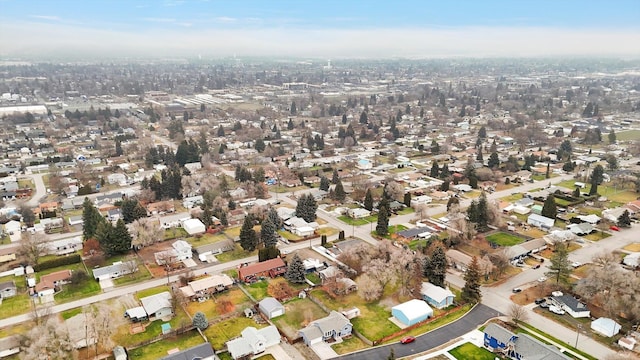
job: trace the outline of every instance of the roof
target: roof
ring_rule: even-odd
[[[536,214],[532,214],[527,218],[534,221],[539,222],[546,226],[551,227],[555,224],[555,220],[541,215]]]
[[[414,228],[400,231],[396,233],[399,236],[401,236],[405,238],[413,238],[421,234],[426,233],[430,233],[429,229],[426,227],[416,227],[418,228]]]
[[[99,268],[93,269],[93,275],[96,279],[104,275],[109,275],[113,273],[120,272],[122,273],[127,272],[131,269],[137,268],[137,263],[133,260],[124,263],[120,262],[107,266]]]
[[[265,311],[266,312],[270,312],[273,310],[280,308],[284,308],[284,307],[279,301],[272,297],[267,297],[265,298],[259,302],[259,307],[260,309]]]
[[[431,314],[434,312],[429,305],[425,301],[416,299],[412,299],[404,303],[392,307],[392,310],[396,310],[401,312],[407,316],[407,318],[412,319],[417,318],[426,314]]]
[[[515,343],[515,349],[516,353],[520,354],[523,359],[532,360],[567,360],[572,359],[565,355],[552,345],[547,345],[532,337],[525,333],[520,333]]]
[[[253,264],[243,267],[239,268],[239,277],[242,279],[248,276],[263,272],[268,271],[275,268],[283,267],[285,266],[284,261],[280,258],[276,258],[265,261]]]
[[[505,344],[509,343],[511,339],[516,335],[508,330],[494,323],[489,323],[485,328],[484,333],[491,337],[496,339],[501,343]]]
[[[599,318],[591,322],[591,328],[607,336],[610,336],[610,334],[617,334],[622,326],[615,321],[609,318]]]
[[[439,286],[433,284],[429,282],[423,282],[421,289],[421,294],[425,295],[437,302],[440,302],[444,300],[449,297],[453,297],[455,296],[449,289],[445,289]]]
[[[159,360],[186,360],[203,359],[201,360],[210,359],[215,359],[215,353],[210,343],[206,342],[206,343],[201,344],[164,357]]]
[[[311,323],[318,327],[322,334],[330,333],[333,331],[338,331],[343,328],[346,324],[350,324],[350,321],[342,314],[333,310],[332,310],[328,316],[317,320]]]
[[[234,359],[253,354],[255,350],[252,345],[262,341],[267,346],[278,343],[280,339],[280,335],[277,329],[273,324],[259,330],[253,327],[248,327],[241,331],[241,337],[231,340],[226,343],[228,351]]]
[[[559,303],[563,304],[567,307],[574,312],[576,312],[589,311],[585,304],[582,303],[578,301],[575,297],[568,295],[563,295],[561,296],[556,296],[552,297],[552,299]]]
[[[304,334],[305,339],[316,339],[322,337],[322,334],[320,328],[316,326],[310,325],[298,331],[302,334]]]
[[[139,319],[146,318],[147,314],[142,306],[138,306],[140,307],[137,307],[126,310],[126,313],[130,318],[135,319]]]
[[[43,282],[47,281],[50,282],[54,283],[59,281],[63,281],[71,278],[72,274],[71,270],[63,270],[41,276],[40,281]]]
[[[147,314],[152,315],[158,311],[164,308],[171,308],[171,294],[167,291],[161,293],[142,298],[140,300]]]
[[[0,283],[0,291],[3,291],[7,289],[16,289],[16,286],[14,281],[12,280],[10,281],[8,281]]]
[[[225,274],[221,274],[219,275],[214,275],[210,276],[200,279],[189,282],[187,287],[194,292],[202,291],[208,289],[219,286],[230,286],[233,284],[233,280],[229,276]]]

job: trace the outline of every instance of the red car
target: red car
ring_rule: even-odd
[[[620,231],[620,228],[616,226],[610,226],[610,230],[616,231]]]
[[[407,337],[402,338],[400,342],[403,344],[407,344],[411,343],[415,341],[415,337],[411,336],[405,336]]]

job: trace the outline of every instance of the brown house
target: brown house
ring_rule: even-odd
[[[244,282],[250,283],[257,281],[261,277],[274,277],[282,275],[286,272],[287,268],[284,262],[281,258],[275,258],[266,261],[248,265],[240,268],[238,272],[239,279]]]

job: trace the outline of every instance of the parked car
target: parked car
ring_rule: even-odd
[[[571,265],[572,267],[577,268],[583,265],[582,264],[582,263],[575,261],[577,262],[573,262]]]
[[[512,291],[514,293],[518,293],[522,291],[522,289],[520,288],[513,288]]]
[[[610,225],[610,230],[616,231],[620,231],[620,228],[617,226],[612,225],[611,227]]]
[[[541,267],[541,264],[537,264],[533,266],[533,269],[537,269]]]
[[[411,343],[415,341],[415,337],[411,336],[405,336],[407,337],[403,337],[400,342],[402,343],[400,344],[407,344]]]
[[[543,303],[546,303],[546,299],[544,298],[539,298],[534,301],[534,303],[537,305],[539,305]]]
[[[543,277],[538,278],[538,282],[540,282],[541,283],[546,281],[547,279],[547,277],[545,276],[541,276]]]

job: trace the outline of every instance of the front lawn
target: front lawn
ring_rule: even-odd
[[[208,319],[213,319],[219,316],[227,314],[236,311],[241,311],[252,306],[248,297],[238,288],[232,288],[230,290],[214,295],[212,299],[202,302],[189,302],[186,306],[186,310],[193,316],[197,312],[201,312],[205,314]]]
[[[343,339],[342,342],[331,346],[336,353],[340,355],[349,353],[368,348],[370,347],[356,336],[352,336],[347,339]]]
[[[128,322],[118,327],[116,332],[112,337],[113,342],[126,347],[131,347],[154,338],[162,334],[161,325],[166,322],[159,319],[152,322],[144,323],[147,325],[144,331],[136,334],[130,334],[131,323]],[[169,322],[173,330],[191,324],[191,320],[183,309],[179,307],[175,310],[175,314]],[[172,343],[169,341],[160,341],[160,343]],[[170,349],[176,347],[175,345],[167,349]]]
[[[288,231],[284,230],[278,230],[278,234],[290,241],[298,241],[302,239],[302,237],[296,235]]]
[[[222,263],[243,258],[257,255],[258,251],[257,249],[252,252],[248,252],[243,249],[237,242],[233,251],[224,252],[221,254],[216,255],[217,260]]]
[[[216,243],[221,241],[225,241],[229,240],[225,235],[220,233],[216,234],[210,234],[206,233],[200,236],[190,237],[184,239],[194,247]]]
[[[182,228],[172,228],[170,229],[166,229],[163,236],[164,236],[164,240],[168,240],[172,239],[181,238],[188,236],[188,233]]]
[[[628,251],[635,252],[640,252],[640,243],[633,243],[624,247],[623,249]]]
[[[146,266],[139,264],[137,271],[131,274],[125,275],[119,278],[113,279],[114,286],[120,286],[133,283],[145,281],[153,278],[153,277]]]
[[[397,212],[397,215],[404,215],[413,213],[416,211],[413,208],[409,207],[405,207],[405,208]]]
[[[367,218],[354,219],[348,216],[344,215],[338,217],[338,219],[349,225],[361,226],[369,223],[370,222],[365,219]]]
[[[505,247],[516,245],[525,241],[522,238],[508,233],[502,232],[497,232],[486,237],[486,240],[497,245]]]
[[[170,291],[169,287],[166,285],[162,285],[160,286],[143,290],[136,292],[135,294],[138,300],[142,298],[150,296],[161,293],[165,291]]]
[[[319,235],[325,235],[328,237],[332,235],[336,234],[340,231],[338,229],[331,227],[323,227],[316,230],[316,233]]]
[[[174,337],[170,337],[160,341],[132,350],[128,351],[130,359],[151,360],[159,359],[168,355],[168,351],[176,348],[181,351],[203,343],[203,340],[198,331],[194,330]]]
[[[77,284],[70,284],[62,285],[62,290],[54,295],[55,299],[58,303],[71,301],[95,295],[101,292],[101,288],[98,282],[92,278],[89,277]]]
[[[0,319],[8,318],[14,316],[26,313],[31,310],[31,301],[27,293],[20,293],[15,296],[2,300],[2,304],[0,306]]]
[[[268,281],[266,280],[262,280],[249,285],[244,285],[245,290],[247,290],[256,301],[259,301],[263,299],[268,296],[267,287],[268,289]]]
[[[449,351],[449,353],[457,359],[464,360],[495,360],[495,355],[491,352],[483,348],[480,348],[471,343],[466,343]]]

